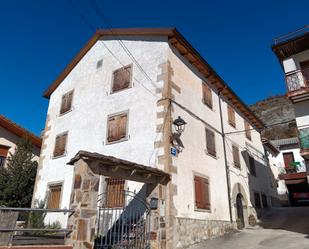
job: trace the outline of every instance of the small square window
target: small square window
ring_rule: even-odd
[[[96,68],[98,70],[102,67],[103,63],[103,59],[101,59],[97,61]]]
[[[107,142],[109,143],[125,140],[127,137],[127,127],[128,113],[124,112],[126,113],[116,114],[118,115],[112,115],[108,117],[108,121]]]
[[[116,92],[130,87],[131,83],[132,70],[132,66],[130,65],[116,70],[114,71],[113,76],[112,92]]]
[[[206,145],[207,153],[215,157],[216,157],[216,152],[215,137],[215,133],[211,130],[207,128],[205,129],[206,133]]]

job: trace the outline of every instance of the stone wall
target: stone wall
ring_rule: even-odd
[[[231,232],[235,229],[235,225],[230,223],[229,221],[202,220],[185,218],[181,218],[177,217],[174,230],[174,248],[182,249],[186,248],[190,245],[200,242],[204,240],[210,239],[221,236],[227,233]]]

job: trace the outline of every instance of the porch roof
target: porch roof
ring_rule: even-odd
[[[156,168],[151,167],[139,164],[129,161],[101,154],[84,151],[80,151],[66,164],[74,165],[77,161],[81,159],[87,163],[90,168],[95,174],[107,176],[112,177],[123,178],[123,179],[146,183],[161,184],[166,185],[170,180],[170,174]]]

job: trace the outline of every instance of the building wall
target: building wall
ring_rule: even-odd
[[[10,147],[9,152],[10,153],[14,154],[16,147],[16,145],[21,138],[12,133],[5,129],[1,127],[0,128],[0,145],[2,145]],[[39,160],[40,150],[39,148],[35,147],[34,146],[33,153],[34,157],[33,160],[37,161]]]
[[[295,54],[288,58],[284,60],[283,61],[283,65],[285,73],[288,73],[297,70],[301,69],[300,68],[300,62],[305,61],[309,59],[309,50],[308,50]]]
[[[47,129],[45,133],[44,149],[41,154],[42,166],[39,172],[35,194],[35,198],[40,199],[45,198],[48,184],[59,182],[63,183],[61,203],[61,208],[69,208],[72,185],[73,167],[66,164],[80,150],[100,153],[151,166],[155,165],[154,143],[156,132],[157,108],[156,104],[159,97],[153,96],[149,91],[155,94],[157,88],[161,86],[163,82],[157,81],[157,77],[161,72],[160,64],[166,61],[167,44],[164,38],[159,37],[154,40],[139,36],[136,41],[127,39],[123,41],[128,48],[147,73],[152,80],[151,83],[133,64],[133,83],[132,88],[111,94],[112,72],[122,66],[107,50],[104,44],[111,50],[124,65],[132,64],[131,60],[122,49],[117,41],[106,37],[104,43],[98,41],[64,80],[51,96],[48,111]],[[122,111],[129,111],[128,126],[128,141],[106,145],[106,135],[107,115]],[[67,153],[59,158],[52,158],[56,135],[68,131]],[[74,88],[72,111],[64,115],[59,116],[62,95]],[[96,62],[103,58],[103,65],[101,69],[96,70]],[[135,188],[140,187],[140,183],[126,187]],[[56,215],[62,222],[66,223],[66,217],[60,217]]]

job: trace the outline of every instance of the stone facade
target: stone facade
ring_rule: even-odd
[[[73,230],[69,238],[66,242],[66,244],[73,245],[73,249],[89,249],[93,248],[93,243],[94,243],[97,212],[98,191],[99,187],[99,183],[100,177],[94,174],[88,166],[83,160],[80,160],[74,164],[74,180],[73,189],[71,197],[71,203],[70,208],[76,211],[69,217],[68,224],[68,228]]]

